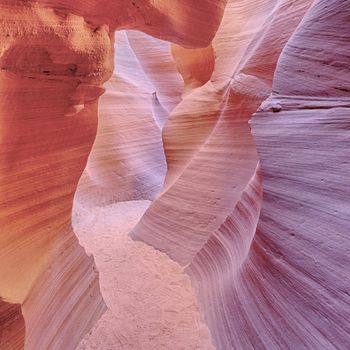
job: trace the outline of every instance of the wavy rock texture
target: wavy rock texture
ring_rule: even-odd
[[[3,267],[0,273],[0,295],[6,302],[20,304],[25,323],[25,345],[27,349],[68,348],[77,342],[105,309],[99,290],[97,275],[93,268],[93,262],[79,245],[70,225],[73,196],[90,151],[96,130],[97,97],[101,94],[100,82],[108,78],[108,68],[112,63],[113,54],[109,33],[103,28],[95,32],[79,17],[71,15],[63,19],[50,10],[39,7],[8,7],[1,4],[2,33],[1,72],[1,154],[0,158],[1,204],[1,217],[0,260]],[[73,328],[84,309],[86,321]],[[22,348],[15,338],[8,348]],[[19,339],[24,336],[18,332]],[[84,40],[75,40],[80,36]]]
[[[217,24],[223,7],[207,2],[208,8],[201,9],[194,2],[190,12],[184,11],[185,5],[179,0],[173,10],[182,15],[180,22],[176,20],[166,4],[160,1],[152,3],[145,1],[141,3],[120,2],[102,6],[100,2],[76,3],[65,1],[15,2],[1,1],[1,110],[2,117],[1,144],[1,244],[2,248],[0,258],[3,266],[8,266],[1,273],[0,295],[6,302],[20,304],[26,325],[26,349],[72,348],[104,310],[104,304],[99,293],[98,282],[91,258],[87,257],[75,238],[70,225],[72,203],[77,184],[83,170],[96,133],[97,98],[103,91],[101,84],[110,76],[113,65],[112,33],[105,24],[115,27],[124,26],[150,28],[167,38],[175,37],[177,42],[194,46],[209,42],[215,31],[215,20],[203,29],[208,34],[181,38],[181,34],[188,26],[187,16],[198,15],[198,25],[203,27],[208,9],[217,10]],[[158,151],[161,145],[159,128],[154,128],[155,142],[154,148]],[[8,348],[19,348],[23,334],[18,332],[19,340],[14,338]],[[17,308],[13,315],[13,322],[18,322],[18,329],[23,330]],[[109,17],[114,13],[121,13],[117,18]],[[148,12],[147,18],[142,15],[145,8]],[[84,323],[79,321],[84,310]],[[149,133],[145,124],[143,133]],[[104,11],[95,11],[97,6]],[[159,164],[160,172],[165,167]]]
[[[138,199],[152,199],[152,203],[130,236],[164,252],[184,267],[196,289],[201,309],[217,349],[344,349],[348,348],[350,329],[349,284],[349,192],[346,182],[350,175],[348,145],[350,140],[348,118],[350,103],[350,6],[343,0],[217,0],[196,0],[74,1],[62,0],[16,1],[0,0],[0,110],[1,114],[0,181],[0,279],[0,349],[73,349],[105,310],[94,262],[79,244],[71,228],[71,214],[75,192],[80,181],[74,205],[81,209]],[[124,30],[116,34],[115,68],[113,72],[114,30]]]
[[[206,320],[212,333],[214,343],[218,349],[340,349],[347,348],[349,336],[349,280],[346,270],[349,265],[349,242],[346,234],[349,230],[349,192],[342,187],[349,171],[345,146],[350,141],[346,116],[349,105],[349,7],[342,1],[325,2],[285,1],[274,2],[260,1],[253,4],[246,2],[228,2],[223,22],[212,44],[216,57],[214,71],[209,81],[202,85],[208,72],[201,69],[199,62],[210,62],[210,49],[192,51],[174,47],[173,53],[187,90],[183,100],[171,114],[164,128],[164,138],[168,169],[164,188],[133,232],[133,236],[149,243],[164,251],[186,267],[198,294]],[[263,203],[260,175],[254,170],[257,163],[254,144],[245,126],[259,105],[270,92],[274,92],[253,118],[252,129],[259,156],[264,187]]]
[[[159,197],[154,201],[142,220],[134,230],[133,235],[159,248],[184,265],[188,264],[230,214],[255,171],[258,161],[255,145],[248,125],[248,121],[261,103],[270,93],[275,66],[280,52],[311,2],[297,1],[291,7],[289,1],[274,3],[263,1],[256,3],[254,9],[249,2],[228,2],[222,24],[212,44],[216,56],[215,69],[210,80],[204,85],[185,95],[182,101],[171,114],[163,130],[165,151],[167,159],[168,169],[164,187]],[[192,72],[193,66],[189,61],[197,56],[201,60],[213,62],[211,50],[207,48],[202,50],[202,55],[198,55],[198,50],[188,50],[189,58],[185,62],[186,50],[172,50],[185,82],[196,75],[207,74],[207,72]],[[287,27],[283,23],[288,18],[292,25]],[[273,40],[275,49],[271,52],[269,44]],[[236,23],[232,29],[232,22]]]
[[[0,337],[0,348],[3,349],[10,349],[8,348],[20,349],[24,347],[24,343],[25,339],[24,334],[24,321],[21,310],[21,306],[18,304],[13,304],[7,303],[0,299]]]
[[[267,321],[275,335],[275,347],[283,345],[287,348],[342,349],[348,347],[350,330],[349,318],[350,314],[348,289],[349,279],[347,268],[350,262],[349,253],[349,205],[350,193],[348,188],[343,188],[345,179],[349,177],[349,154],[346,149],[349,139],[350,79],[349,75],[350,49],[350,8],[344,1],[317,1],[305,17],[301,25],[290,39],[281,56],[274,78],[273,93],[253,119],[252,128],[259,152],[264,180],[264,201],[250,262],[247,262],[247,272],[253,280],[260,280],[260,297],[256,296],[260,308],[268,308],[274,300],[274,312],[284,318],[280,321],[274,320]],[[251,282],[247,278],[246,287]]]
[[[1,42],[0,56],[1,134],[0,175],[0,224],[2,228],[0,238],[0,261],[3,268],[0,273],[1,321],[1,348],[20,349],[25,341],[25,349],[72,349],[100,316],[105,309],[99,290],[97,274],[92,261],[79,245],[71,227],[71,213],[74,194],[95,138],[97,125],[98,98],[103,92],[102,84],[111,76],[113,69],[113,33],[115,29],[128,28],[140,29],[153,35],[190,47],[207,46],[214,35],[221,18],[225,1],[215,3],[206,0],[200,5],[195,1],[187,2],[179,0],[170,3],[163,1],[69,1],[65,0],[15,1],[1,0],[0,4]],[[151,108],[144,116],[145,125],[137,132],[124,120],[124,127],[138,137],[135,141],[137,153],[133,159],[129,153],[136,150],[130,145],[125,169],[135,169],[130,174],[136,177],[132,181],[149,183],[141,188],[128,184],[131,180],[125,179],[123,199],[136,193],[146,197],[153,196],[160,186],[165,168],[161,147],[160,130],[150,110],[157,109],[160,118],[167,117],[160,101],[162,93],[149,92],[146,85],[143,99],[149,99]],[[104,152],[104,144],[98,141],[96,151],[91,157],[91,164],[108,167],[108,159],[98,151]],[[91,169],[86,171],[91,175],[90,182],[103,181],[106,188],[116,176],[103,176],[103,170]],[[101,111],[102,119],[99,132],[105,135],[113,122],[107,104]],[[137,156],[145,154],[145,165],[149,162],[148,169],[140,169]],[[130,95],[134,94],[132,81],[124,81],[123,87]],[[142,149],[143,143],[151,142],[149,153]],[[193,23],[193,16],[199,32],[189,30]],[[136,104],[128,116],[135,116]],[[108,84],[113,91],[114,78]],[[129,170],[121,169],[122,177]],[[113,154],[111,160],[119,159]],[[140,109],[143,102],[138,100]],[[118,156],[123,150],[117,149]],[[104,100],[111,97],[107,93]]]
[[[109,203],[139,199],[153,199],[156,193],[161,189],[166,171],[166,167],[161,134],[161,125],[164,121],[155,117],[154,110],[155,88],[145,73],[133,49],[125,32],[117,32],[116,37],[116,58],[114,76],[105,84],[106,92],[100,99],[99,110],[99,122],[97,136],[84,174],[79,185],[81,189],[77,193],[75,204],[81,207],[103,205]],[[139,35],[147,41],[147,36],[139,32]],[[158,55],[162,53],[162,47],[159,47]],[[162,117],[167,118],[165,110]],[[153,52],[157,51],[154,46]]]

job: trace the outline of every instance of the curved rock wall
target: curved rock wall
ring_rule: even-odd
[[[202,309],[217,349],[342,349],[347,347],[350,331],[347,265],[349,266],[349,242],[346,234],[349,230],[349,191],[343,187],[349,171],[346,148],[350,141],[346,116],[349,108],[349,6],[341,1],[282,1],[238,2],[228,2],[222,23],[212,45],[216,57],[214,71],[209,81],[203,85],[195,77],[201,77],[200,62],[208,61],[207,51],[175,49],[173,53],[188,90],[182,101],[170,115],[164,129],[164,138],[168,169],[164,188],[133,232],[133,237],[143,240],[166,252],[174,259],[185,266],[197,290]],[[244,128],[254,113],[251,123],[254,142]],[[256,165],[255,144],[260,158],[262,182]],[[218,87],[223,87],[224,94],[220,95]]]
[[[349,177],[349,122],[350,7],[344,0],[240,0],[218,1],[202,0],[69,1],[65,0],[16,1],[0,0],[0,117],[0,262],[3,267],[0,272],[0,349],[73,349],[105,310],[93,261],[79,245],[71,227],[71,214],[74,196],[80,179],[75,205],[84,206],[148,198],[153,202],[131,235],[165,252],[184,267],[197,291],[201,308],[217,349],[346,349],[349,335],[349,279],[346,268],[349,264],[349,192],[345,182]],[[116,51],[114,63],[114,30],[123,30],[116,33]]]
[[[0,295],[6,302],[20,304],[25,321],[26,349],[40,349],[66,347],[76,344],[104,310],[104,304],[99,292],[97,275],[93,268],[93,262],[79,245],[70,225],[73,196],[93,143],[97,124],[97,98],[104,91],[99,87],[100,82],[108,78],[113,62],[113,52],[108,31],[104,28],[95,31],[80,17],[73,15],[62,16],[49,9],[37,6],[14,6],[1,2],[1,43],[0,72],[1,115],[0,196],[1,210],[0,261],[2,268],[0,274]],[[72,326],[85,310],[86,321],[80,324],[72,331]],[[23,348],[14,337],[8,348]],[[19,338],[24,338],[24,334],[18,333]]]
[[[73,349],[106,308],[99,292],[97,272],[93,262],[79,245],[71,227],[71,214],[74,195],[96,135],[98,107],[98,98],[104,91],[102,85],[113,74],[114,29],[133,28],[188,46],[206,46],[211,40],[221,19],[225,1],[213,2],[206,0],[199,6],[196,1],[187,2],[180,0],[169,3],[164,1],[88,1],[46,0],[15,1],[1,0],[0,5],[0,70],[0,108],[1,114],[0,193],[0,262],[3,267],[0,272],[1,322],[1,348],[20,349],[25,344],[25,349]],[[127,119],[118,119],[135,137],[137,153],[124,164],[127,169],[135,169],[128,175],[131,181],[150,183],[139,192],[150,197],[160,187],[165,167],[161,150],[160,128],[153,117],[152,108],[157,109],[160,117],[164,110],[155,92],[147,91],[151,109],[143,117],[145,125],[135,131]],[[105,145],[97,139],[97,154],[92,154],[91,163],[97,165],[89,172],[93,181],[105,173],[97,167],[109,165],[98,151],[105,152]],[[110,96],[108,92],[104,98],[108,102],[100,111],[102,117],[99,132],[105,136],[113,122],[107,106]],[[141,109],[142,103],[134,94],[132,81],[124,81],[123,88],[130,91],[130,105],[137,100]],[[140,153],[152,164],[138,173],[142,164],[137,164]],[[157,151],[155,156],[146,152],[142,143],[147,143],[154,136],[150,149]],[[201,33],[189,30],[193,16]],[[113,94],[115,81],[113,77],[106,88]],[[131,189],[125,188],[125,196],[133,196],[136,186]],[[113,177],[101,177],[106,186],[113,182]],[[137,105],[127,115],[136,117]],[[122,170],[122,177],[128,170]]]
[[[167,116],[166,110],[158,119],[154,112],[157,97],[156,90],[137,57],[126,32],[116,32],[116,51],[115,70],[112,77],[105,85],[106,91],[100,99],[99,108],[99,123],[96,139],[91,153],[75,199],[75,205],[82,207],[102,205],[115,202],[144,199],[153,199],[157,192],[161,189],[166,171],[166,167],[161,132],[161,126]],[[149,37],[141,33],[137,34],[146,42]],[[163,52],[160,46],[158,54]],[[152,52],[157,51],[154,47]]]
[[[274,70],[280,52],[310,4],[304,1],[294,2],[293,6],[287,1],[273,3],[262,0],[253,8],[249,2],[228,2],[222,23],[212,44],[216,58],[214,71],[210,80],[204,85],[196,88],[184,97],[181,103],[171,113],[163,131],[164,147],[167,159],[168,169],[163,190],[134,230],[133,237],[139,238],[164,251],[183,265],[189,264],[209,238],[221,225],[233,210],[246,186],[254,174],[258,161],[255,145],[249,128],[248,121],[261,103],[271,92]],[[180,61],[185,52],[173,51]],[[180,69],[183,75],[186,68],[190,71],[190,67],[183,65]],[[284,26],[284,21],[288,18],[290,26]],[[274,49],[271,53],[270,42],[274,42]],[[200,62],[203,56],[197,56]],[[193,54],[190,49],[188,55]]]

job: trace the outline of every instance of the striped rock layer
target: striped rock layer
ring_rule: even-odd
[[[202,313],[217,349],[348,349],[350,336],[349,263],[350,196],[349,131],[350,84],[350,6],[344,0],[180,0],[90,1],[44,0],[16,1],[0,0],[0,147],[0,349],[73,349],[107,308],[99,291],[98,272],[93,261],[79,244],[71,225],[72,205],[81,207],[140,199],[152,200],[152,204],[131,233],[132,238],[141,240],[166,253],[183,267],[190,276],[197,293]]]
[[[74,1],[60,0],[16,1],[0,0],[0,109],[1,113],[0,162],[0,263],[2,267],[0,274],[0,349],[73,349],[106,309],[99,290],[98,276],[92,257],[88,257],[72,231],[71,216],[74,195],[95,139],[97,130],[98,99],[105,89],[102,84],[112,76],[114,64],[114,31],[126,28],[142,30],[154,36],[173,41],[187,47],[207,46],[217,30],[224,8],[225,1],[214,2],[206,0],[199,6],[197,1],[109,1]],[[100,108],[101,120],[98,139],[85,175],[87,185],[93,189],[101,185],[108,187],[116,178],[125,176],[123,194],[116,197],[111,194],[109,199],[127,199],[138,194],[151,197],[160,187],[165,168],[160,130],[153,116],[153,107],[157,109],[161,123],[165,110],[174,104],[178,94],[156,96],[145,83],[143,94],[139,92],[133,80],[113,77],[106,86],[107,92]],[[122,147],[108,157],[109,130],[116,125],[115,132],[122,126],[129,138],[134,138],[134,144],[128,142],[129,151],[133,152],[133,145],[139,150],[132,158]],[[125,95],[132,97],[128,102],[132,107],[128,114],[118,122],[107,106],[111,99],[118,98],[118,84],[123,82]],[[111,169],[110,160],[120,164],[120,170],[112,175],[103,175]],[[192,31],[193,17],[199,31]],[[135,120],[135,113],[143,114],[142,120]],[[158,101],[169,100],[169,106],[164,106]],[[138,183],[144,184],[141,190],[136,188]],[[169,65],[175,68],[175,63],[169,59]],[[135,80],[143,79],[135,74]],[[130,174],[126,168],[134,168]]]

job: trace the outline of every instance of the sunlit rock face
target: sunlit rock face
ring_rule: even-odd
[[[1,0],[0,5],[1,34],[0,69],[1,152],[0,157],[1,204],[0,219],[0,263],[4,268],[0,271],[1,323],[1,348],[14,349],[49,349],[73,349],[104,311],[105,306],[99,291],[97,270],[78,242],[71,228],[71,210],[77,185],[85,167],[97,132],[98,98],[104,91],[103,85],[112,75],[114,63],[114,30],[124,28],[134,28],[188,47],[207,46],[214,35],[223,13],[225,1],[214,3],[205,0],[200,6],[195,2],[174,1],[170,2],[156,1],[13,1]],[[136,103],[123,119],[113,120],[113,113],[109,113],[108,102],[115,94],[117,78],[111,77],[100,113],[99,137],[118,123],[119,136],[125,133],[137,145],[127,144],[126,151],[119,147],[109,160],[120,164],[121,170],[115,175],[104,175],[111,167],[105,154],[101,155],[110,139],[97,137],[95,150],[86,171],[92,184],[99,182],[108,188],[118,176],[124,179],[124,193],[111,199],[129,199],[136,194],[146,198],[154,196],[161,186],[165,171],[165,163],[159,126],[153,116],[153,108],[157,110],[162,125],[168,109],[175,104],[180,92],[168,96],[158,95],[145,86],[144,96],[136,96],[132,81],[125,81],[121,91],[133,98],[122,103]],[[143,106],[151,106],[139,121],[134,113],[143,113]],[[188,30],[196,22],[200,31]],[[169,106],[161,104],[161,98],[169,100]],[[144,125],[132,132],[135,125],[140,122]],[[175,62],[168,60],[175,70]],[[134,77],[142,85],[140,77]]]
[[[202,315],[210,330],[214,346],[219,349],[347,349],[350,337],[349,268],[350,193],[347,184],[350,174],[349,156],[350,58],[350,6],[344,0],[217,0],[67,1],[63,0],[14,1],[0,0],[0,264],[0,349],[73,349],[107,309],[99,290],[98,272],[92,259],[80,245],[71,227],[71,208],[85,208],[133,200],[151,200],[151,205],[129,235],[165,253],[185,268],[196,291]]]
[[[113,54],[110,35],[107,29],[102,27],[97,30],[87,24],[82,17],[71,14],[61,15],[51,9],[35,6],[12,5],[0,2],[1,36],[0,78],[1,140],[0,170],[1,192],[0,239],[1,251],[0,296],[5,302],[20,304],[25,323],[25,345],[27,349],[69,348],[78,341],[105,309],[104,303],[100,295],[97,274],[93,267],[93,260],[86,255],[72,231],[70,223],[72,203],[77,184],[83,170],[95,136],[97,121],[97,98],[103,91],[100,84],[109,77],[113,66]],[[4,348],[23,348],[14,336],[13,344],[7,343]],[[24,326],[21,333],[17,332],[18,337],[24,338]],[[78,323],[83,311],[85,322]],[[17,322],[24,322],[14,314]]]

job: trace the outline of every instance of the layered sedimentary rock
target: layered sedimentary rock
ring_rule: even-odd
[[[161,188],[166,170],[166,164],[163,149],[161,130],[162,119],[158,120],[154,115],[155,93],[155,88],[145,73],[130,44],[128,36],[125,32],[116,32],[116,51],[115,70],[113,76],[105,85],[106,91],[100,99],[99,110],[99,123],[96,139],[83,177],[80,183],[82,190],[77,192],[75,205],[86,206],[91,206],[136,199],[153,199],[155,195]],[[138,33],[146,41],[148,37],[144,34]]]
[[[216,58],[214,71],[207,83],[192,90],[172,112],[163,130],[164,146],[167,159],[168,169],[164,188],[134,231],[133,235],[165,251],[172,257],[184,265],[189,263],[210,237],[220,226],[231,213],[248,183],[255,173],[258,162],[258,158],[248,122],[261,103],[270,93],[275,66],[280,52],[304,14],[311,2],[299,1],[290,6],[290,1],[275,3],[263,1],[256,3],[254,9],[249,2],[236,2],[228,2],[222,23],[212,44]],[[202,55],[198,55],[198,50],[172,50],[186,84],[187,80],[200,81],[196,76],[205,76],[208,72],[200,72],[202,60],[213,62],[212,49],[202,49]],[[290,26],[285,26],[284,21],[289,18]],[[275,43],[272,53],[270,42]],[[189,63],[197,58],[197,64]],[[193,67],[200,67],[192,73]]]
[[[218,349],[341,349],[346,347],[350,331],[347,266],[349,243],[346,233],[349,229],[349,192],[342,187],[349,171],[346,148],[350,141],[346,116],[349,108],[349,6],[341,1],[324,2],[284,1],[274,2],[260,1],[253,4],[248,2],[228,2],[223,22],[212,44],[216,57],[214,73],[203,87],[195,76],[202,77],[199,62],[208,60],[208,53],[188,52],[182,49],[172,51],[189,92],[171,114],[164,130],[165,149],[169,168],[164,188],[133,232],[133,236],[149,243],[164,251],[187,268],[202,304],[202,309],[212,333],[214,343]],[[249,149],[249,133],[243,134],[244,127],[253,114],[252,127],[254,139]],[[212,87],[225,87],[225,94],[209,94]],[[261,178],[254,153],[256,143],[261,166]],[[261,102],[259,112],[254,113]]]
[[[130,235],[164,252],[185,267],[197,291],[201,309],[217,349],[346,349],[349,333],[349,282],[346,269],[349,264],[349,191],[345,183],[350,176],[348,163],[350,88],[350,9],[345,0],[293,0],[223,1],[198,0],[73,1],[62,0],[16,1],[0,0],[0,109],[1,113],[0,186],[0,264],[0,349],[73,349],[105,310],[93,261],[79,245],[71,227],[73,198],[80,178],[80,190],[75,199],[75,206],[92,206],[137,199],[154,201]],[[116,34],[115,68],[114,63],[114,30],[128,29]]]
[[[52,10],[39,7],[7,6],[2,3],[1,8],[1,111],[1,217],[0,259],[2,267],[0,274],[0,295],[6,302],[20,304],[25,323],[26,345],[28,349],[68,347],[76,343],[104,310],[104,304],[99,292],[98,279],[91,260],[79,245],[70,225],[73,196],[95,136],[96,126],[97,97],[102,93],[99,83],[108,78],[113,62],[113,52],[108,31],[102,28],[97,31],[87,25],[82,18],[72,15],[63,18]],[[71,331],[84,310],[86,321]],[[20,348],[15,342],[7,348]]]
[[[7,303],[0,299],[0,316],[1,314],[0,323],[0,349],[7,349],[11,348],[16,349],[20,349],[24,347],[24,339],[25,341],[24,332],[24,321],[21,310],[21,306],[19,304],[15,304]]]
[[[170,5],[162,1],[103,1],[19,1],[2,0],[0,4],[1,40],[0,60],[1,134],[0,178],[1,184],[0,211],[1,239],[0,261],[3,268],[0,274],[0,296],[3,300],[1,310],[1,344],[3,348],[21,349],[24,341],[26,349],[72,349],[105,309],[99,290],[97,273],[92,260],[79,245],[71,227],[71,213],[74,194],[95,138],[97,125],[98,98],[103,92],[102,84],[111,76],[113,69],[114,29],[135,28],[186,46],[206,46],[214,35],[224,8],[224,1],[216,3],[207,0],[199,6],[196,2],[173,1]],[[189,31],[194,15],[200,32]],[[161,182],[157,180],[145,194],[152,195]],[[160,130],[155,131],[155,148],[160,147]],[[142,169],[141,179],[148,181],[150,176]],[[153,103],[157,108],[158,97],[152,93]],[[94,169],[96,178],[103,172]],[[161,173],[165,165],[156,165]],[[146,124],[140,134],[148,132]],[[137,161],[130,160],[132,169]]]

